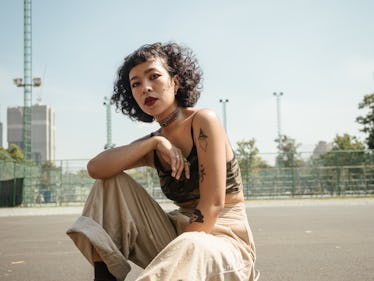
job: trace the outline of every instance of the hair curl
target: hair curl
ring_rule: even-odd
[[[146,61],[151,58],[161,58],[165,63],[165,67],[171,77],[177,75],[179,84],[178,90],[176,94],[176,99],[179,106],[184,107],[190,107],[195,105],[200,96],[202,76],[202,71],[198,65],[197,60],[190,49],[179,45],[175,43],[156,43],[144,45],[136,50],[125,58],[124,62],[118,71],[118,76],[114,86],[114,92],[111,98],[112,101],[123,114],[128,115],[131,119],[146,122],[154,122],[154,117],[143,112],[133,97],[129,79],[129,72],[133,67]]]

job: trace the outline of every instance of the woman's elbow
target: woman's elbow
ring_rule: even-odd
[[[221,204],[217,206],[217,210],[218,214],[222,213],[220,212],[223,211],[225,206],[223,202],[222,204]]]
[[[87,171],[89,175],[89,176],[95,179],[100,179],[100,175],[98,174],[98,170],[95,164],[94,163],[93,159],[91,159],[87,164]]]
[[[224,209],[225,203],[223,199],[223,201],[221,200],[217,200],[217,201],[213,203],[214,210],[215,216],[217,216],[218,217],[223,209]]]

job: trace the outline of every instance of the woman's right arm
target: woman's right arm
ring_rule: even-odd
[[[103,179],[111,177],[118,174],[123,171],[129,169],[142,166],[153,166],[153,151],[156,149],[159,142],[159,136],[155,136],[151,137],[147,136],[129,144],[103,151],[88,162],[87,167],[88,172],[91,177],[97,179]]]
[[[130,144],[106,150],[102,152],[89,161],[87,165],[87,169],[90,176],[95,179],[105,179],[116,175],[125,170],[143,166],[154,166],[153,150],[157,150],[161,156],[170,166],[171,170],[171,175],[177,179],[179,179],[183,171],[184,171],[187,178],[189,178],[189,167],[184,163],[181,150],[164,137],[155,135],[157,136],[147,136],[137,140]]]

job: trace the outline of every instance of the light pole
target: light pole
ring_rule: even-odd
[[[280,100],[281,96],[283,96],[283,93],[281,92],[277,93],[275,91],[273,94],[276,98],[277,113],[277,117],[278,135],[279,145],[278,150],[280,153],[282,146],[282,139],[281,122],[281,117]]]
[[[24,96],[23,119],[23,147],[25,158],[25,160],[32,160],[32,140],[31,136],[32,134],[32,100],[31,96],[32,90],[31,92],[32,87],[41,87],[41,78],[37,77],[32,79],[32,83],[23,83],[23,78],[17,78],[13,79],[14,84],[18,87],[24,87]]]
[[[24,89],[23,123],[23,139],[24,161],[24,172],[23,191],[25,200],[27,200],[31,203],[33,202],[32,193],[32,172],[30,164],[26,163],[32,159],[32,140],[31,136],[32,132],[32,87],[39,87],[41,84],[41,78],[32,78],[32,0],[24,0],[24,34],[23,38],[24,42],[24,74],[23,78],[17,78],[13,80],[17,87],[23,87]],[[28,192],[30,196],[25,196]]]
[[[104,147],[104,149],[107,149],[112,148],[116,145],[112,144],[112,138],[111,119],[111,106],[113,103],[109,98],[105,97],[104,96],[104,100],[103,105],[106,106],[106,126],[107,132],[106,136],[107,138],[107,142]]]
[[[225,131],[227,134],[227,130],[226,115],[226,103],[230,102],[229,101],[228,99],[220,99],[219,102],[223,104],[223,122]]]
[[[39,87],[41,84],[41,78],[32,78],[32,5],[31,0],[24,0],[24,67],[24,79],[20,78],[13,79],[17,87],[24,87],[24,96],[23,119],[23,148],[25,156],[25,160],[29,160],[32,159],[31,145],[32,117],[31,113],[32,99],[32,87]]]

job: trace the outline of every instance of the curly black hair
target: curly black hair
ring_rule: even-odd
[[[161,58],[165,63],[165,67],[171,77],[177,75],[179,84],[178,90],[176,94],[176,99],[179,106],[184,107],[190,107],[195,105],[200,96],[202,77],[202,72],[195,57],[190,49],[172,42],[170,43],[158,43],[143,45],[125,58],[124,62],[118,71],[118,76],[114,86],[114,91],[111,100],[122,113],[129,116],[131,119],[146,122],[154,122],[154,117],[143,112],[133,97],[130,85],[129,76],[130,70],[137,65],[146,61],[151,58]]]

